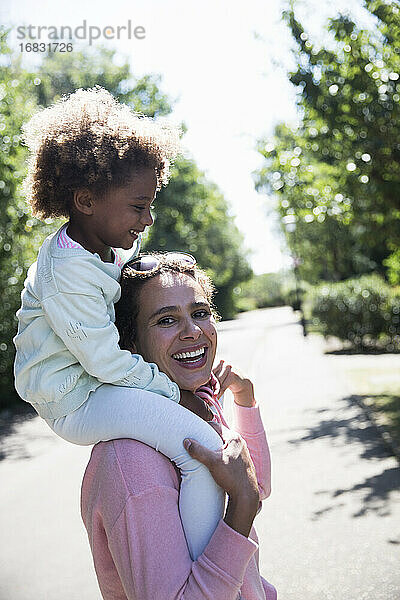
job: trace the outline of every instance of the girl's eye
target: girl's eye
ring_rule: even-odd
[[[141,206],[134,205],[134,208],[139,211],[145,210],[143,209],[146,207]]]
[[[171,325],[176,321],[171,317],[163,317],[156,323],[159,325],[163,326],[167,326]]]

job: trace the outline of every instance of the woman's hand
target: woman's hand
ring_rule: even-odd
[[[237,369],[221,360],[217,366],[213,371],[214,375],[219,379],[220,387],[219,398],[228,388],[232,391],[234,398],[234,402],[239,405],[245,407],[252,407],[256,405],[254,394],[254,388],[251,380],[246,377]]]
[[[254,465],[251,459],[246,443],[239,434],[223,427],[221,436],[224,442],[223,447],[217,451],[211,451],[196,441],[188,439],[184,440],[184,445],[189,454],[207,467],[217,484],[228,493],[229,497],[228,505],[224,520],[231,527],[246,537],[249,533],[259,505],[259,493]]]

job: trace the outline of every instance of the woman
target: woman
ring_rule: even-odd
[[[179,515],[179,472],[164,455],[137,441],[126,439],[100,443],[94,448],[82,484],[82,515],[88,534],[99,584],[104,600],[237,600],[239,593],[244,600],[276,599],[276,590],[259,576],[257,560],[257,538],[252,524],[261,500],[269,495],[270,467],[268,446],[251,382],[221,361],[212,374],[217,342],[214,313],[211,304],[213,289],[209,278],[198,268],[180,257],[167,255],[150,255],[123,270],[121,299],[116,308],[116,323],[119,330],[121,347],[141,354],[145,360],[154,363],[183,389],[198,393],[185,407],[219,428],[225,443],[222,451],[212,452],[194,440],[186,440],[185,445],[191,457],[206,465],[217,484],[228,493],[227,509],[204,551],[193,563],[190,557]],[[227,429],[217,398],[228,388],[233,392],[237,433]]]

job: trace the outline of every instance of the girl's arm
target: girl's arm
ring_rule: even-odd
[[[245,440],[255,467],[261,500],[267,499],[271,492],[271,461],[268,443],[260,412],[259,406],[255,400],[253,383],[239,372],[240,371],[221,360],[214,371],[220,383],[220,390],[219,395],[222,395],[229,388],[234,396],[234,430],[238,432]]]
[[[87,373],[102,382],[120,386],[139,388],[157,393],[178,402],[180,397],[178,386],[169,380],[165,374],[160,372],[154,363],[146,363],[140,355],[132,355],[129,351],[120,349],[118,344],[119,338],[118,330],[110,318],[105,300],[101,294],[95,295],[59,292],[41,301],[45,317],[53,331],[57,334],[71,353],[79,362]]]

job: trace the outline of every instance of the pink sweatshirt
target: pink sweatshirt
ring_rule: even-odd
[[[276,600],[276,589],[261,577],[258,570],[258,539],[253,527],[248,539],[233,530],[221,519],[205,550],[195,562],[191,561],[178,510],[180,475],[172,462],[162,454],[135,440],[121,439],[97,444],[94,448],[83,479],[81,502],[82,517],[87,530],[100,589],[105,600],[236,600],[240,597],[244,600]],[[256,469],[261,498],[266,498],[270,492],[270,457],[267,441],[258,407],[246,408],[235,405],[235,428],[246,441]]]

